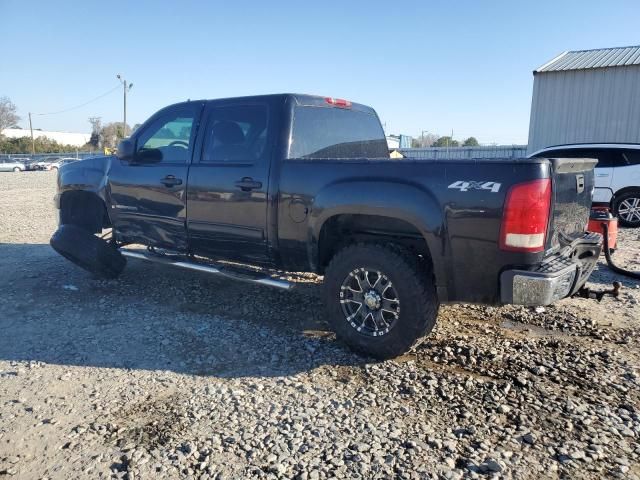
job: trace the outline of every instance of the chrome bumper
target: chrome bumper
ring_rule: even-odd
[[[505,304],[514,304],[530,306],[544,306],[566,297],[572,295],[584,285],[595,267],[602,248],[602,237],[598,234],[585,234],[585,236],[544,261],[538,266],[531,270],[515,269],[503,271],[500,277],[501,302]]]
[[[553,275],[521,270],[509,270],[502,273],[500,278],[501,282],[501,303],[534,306],[548,305],[568,296],[572,292],[577,274],[578,268],[575,264]]]

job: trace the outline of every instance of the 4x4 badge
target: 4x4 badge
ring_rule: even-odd
[[[469,190],[488,190],[493,193],[497,193],[501,189],[501,184],[493,181],[466,181],[458,180],[448,186],[448,189],[458,189],[462,192],[465,192]]]

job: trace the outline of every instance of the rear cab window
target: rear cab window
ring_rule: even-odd
[[[318,106],[304,106],[298,105],[294,109],[291,137],[288,158],[293,159],[310,159],[321,160],[325,159],[390,158],[384,132],[377,116],[372,112],[342,108]]]

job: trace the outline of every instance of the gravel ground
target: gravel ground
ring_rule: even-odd
[[[95,280],[53,252],[47,242],[57,223],[52,201],[56,176],[49,172],[0,174],[0,478],[310,478],[640,478],[639,289],[636,282],[612,275],[602,261],[592,278],[593,287],[602,288],[617,278],[625,287],[618,299],[568,299],[545,309],[460,305],[443,307],[435,330],[413,354],[380,363],[354,356],[335,340],[323,320],[319,280],[314,275],[295,275],[299,288],[289,293],[131,260],[120,280]],[[640,231],[622,230],[617,261],[635,269],[640,262]]]

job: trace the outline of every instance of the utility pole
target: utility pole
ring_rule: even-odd
[[[132,83],[128,84],[127,83],[126,79],[121,78],[121,74],[117,74],[117,78],[123,86],[123,138],[127,137],[126,127],[127,125],[126,120],[127,98],[127,91],[131,89],[133,85]]]
[[[29,118],[29,122],[31,139],[32,151],[32,155],[35,155],[35,146],[33,133],[32,122],[32,115],[30,111],[28,114]]]
[[[425,148],[424,140],[424,136],[425,132],[428,133],[429,133],[429,131],[423,130],[421,132],[421,145],[420,143],[421,148]]]

